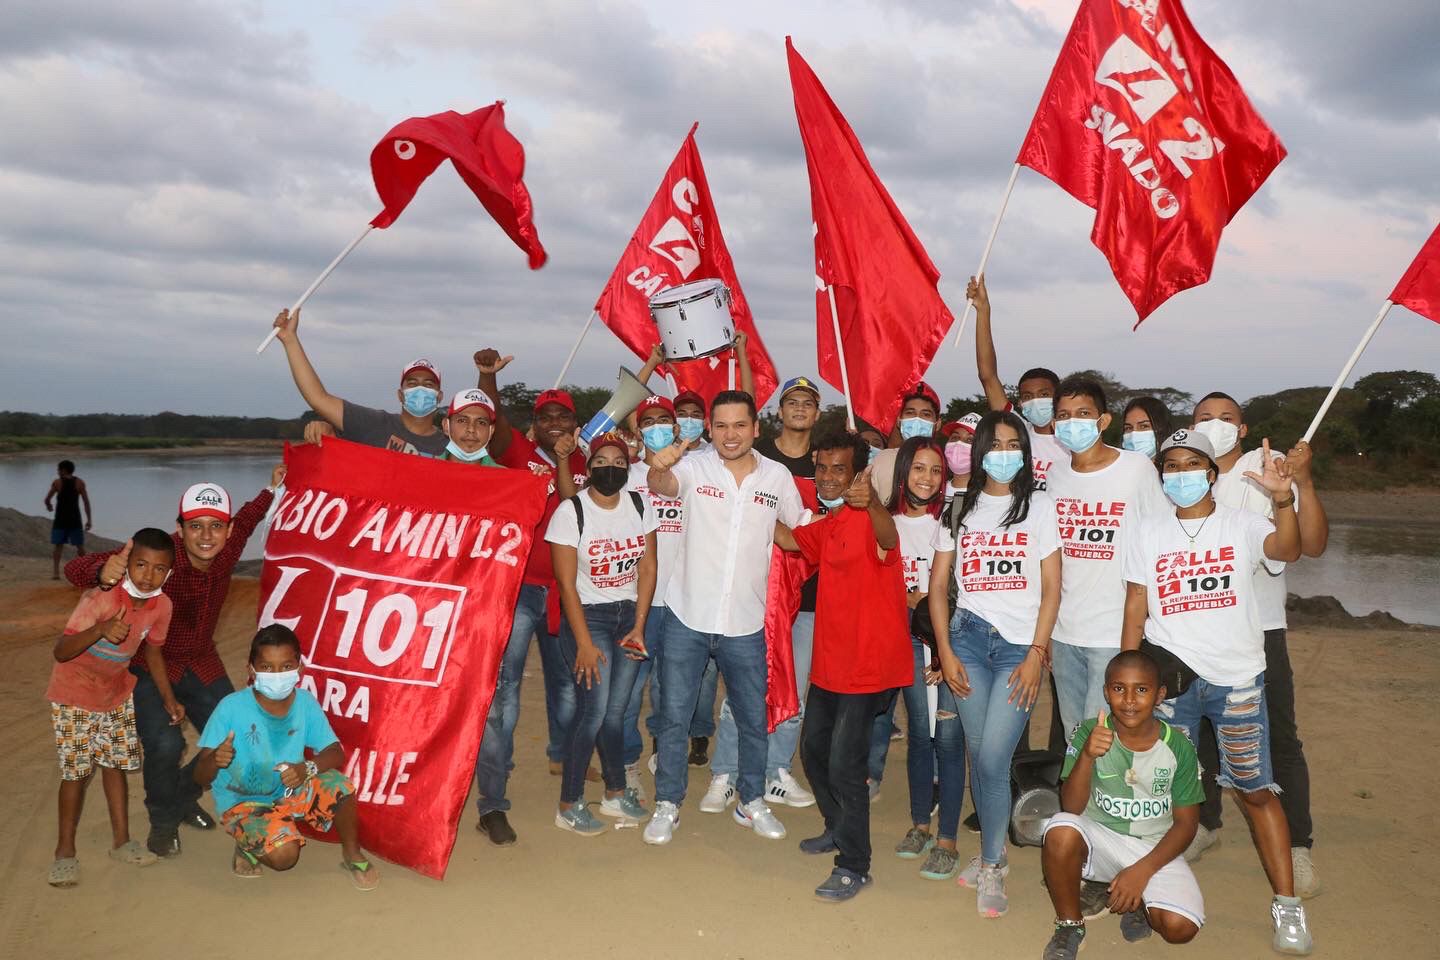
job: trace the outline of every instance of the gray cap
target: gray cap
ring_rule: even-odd
[[[1172,449],[1180,448],[1190,450],[1204,456],[1213,463],[1215,458],[1213,445],[1207,437],[1195,430],[1182,428],[1171,434],[1160,447],[1160,456]]]

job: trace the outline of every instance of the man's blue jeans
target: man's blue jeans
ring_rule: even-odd
[[[792,645],[798,698],[801,706],[800,713],[779,725],[768,737],[765,774],[767,781],[776,779],[780,768],[790,769],[800,737],[813,651],[815,616],[813,612],[799,612],[792,628]],[[735,777],[738,771],[738,742],[734,717],[727,698],[721,705],[715,752],[711,764],[712,775],[725,775]]]
[[[1011,808],[1011,767],[1014,750],[1029,721],[1030,711],[1008,703],[1010,675],[1025,659],[1030,645],[1009,643],[991,624],[973,613],[960,609],[952,620],[949,639],[954,653],[964,666],[972,690],[968,696],[955,699],[969,754],[974,759],[974,792],[981,825],[981,857],[986,864],[999,864],[1003,855]]]
[[[663,653],[659,666],[662,679],[659,709],[660,725],[657,738],[659,749],[656,774],[656,800],[682,804],[688,783],[688,735],[706,666],[713,658],[725,682],[738,736],[738,791],[740,800],[747,803],[759,797],[764,790],[767,714],[766,707],[767,663],[764,630],[741,637],[699,632],[686,626],[676,615],[668,616],[663,635]]]
[[[495,692],[487,718],[478,756],[476,771],[478,794],[477,804],[480,814],[510,809],[506,788],[509,773],[513,768],[514,734],[519,712],[521,683],[532,636],[538,636],[544,674],[549,735],[548,756],[553,762],[564,762],[563,735],[575,711],[574,683],[559,652],[558,638],[549,635],[546,620],[547,588],[524,583],[520,590],[510,635],[503,655]]]
[[[643,694],[647,680],[650,685],[651,712],[646,719],[647,731],[652,738],[658,738],[660,690],[661,682],[659,665],[663,652],[663,633],[665,621],[670,615],[667,606],[655,605],[651,609],[645,628],[645,642],[651,657],[640,665],[625,717],[625,761],[627,765],[637,763],[643,752],[643,743],[639,730],[639,718],[644,698]],[[706,667],[696,708],[689,730],[689,737],[712,737],[715,733],[715,702],[717,697],[718,671],[712,660]]]
[[[1057,641],[1052,641],[1053,675],[1061,720],[1067,739],[1084,719],[1095,717],[1101,708],[1108,710],[1104,696],[1104,675],[1109,662],[1119,651],[1119,647],[1084,647]]]
[[[625,787],[622,724],[628,700],[640,662],[628,657],[618,643],[634,626],[635,604],[631,601],[583,605],[585,623],[592,642],[603,658],[597,669],[598,677],[588,686],[574,677],[578,642],[568,622],[562,622],[559,638],[560,652],[570,674],[576,697],[577,709],[564,737],[565,758],[563,762],[560,802],[569,806],[583,799],[586,774],[598,745],[603,779],[608,792],[622,791]]]

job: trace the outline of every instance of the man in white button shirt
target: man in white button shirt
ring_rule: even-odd
[[[713,657],[723,678],[739,736],[739,768],[736,822],[769,839],[783,839],[786,831],[765,804],[763,793],[767,743],[766,689],[768,672],[764,629],[765,601],[775,521],[798,526],[806,513],[790,471],[751,449],[760,432],[754,398],[741,391],[724,391],[713,400],[710,413],[711,448],[685,456],[682,443],[654,454],[647,484],[653,492],[683,501],[686,520],[679,553],[664,599],[671,612],[664,631],[655,813],[644,830],[644,842],[663,845],[671,840],[688,781],[686,737],[705,668]]]

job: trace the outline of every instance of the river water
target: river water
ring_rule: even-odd
[[[1333,521],[1328,550],[1322,558],[1303,560],[1289,567],[1288,590],[1303,596],[1333,595],[1355,616],[1382,609],[1407,622],[1440,625],[1440,520],[1423,518],[1425,522],[1375,521]],[[95,533],[121,540],[146,524],[172,530],[178,498],[189,484],[203,480],[223,484],[238,506],[265,486],[279,454],[172,455],[156,454],[112,454],[88,457],[82,452],[69,456],[77,465],[77,474],[86,480],[94,510]],[[43,516],[43,498],[55,473],[55,457],[0,457],[0,505]],[[246,548],[245,559],[260,558],[264,540],[257,535]]]

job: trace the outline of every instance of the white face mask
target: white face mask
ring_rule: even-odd
[[[127,573],[124,577],[121,585],[127,594],[133,598],[139,600],[145,600],[153,598],[161,594],[163,591],[164,580],[160,587],[148,592],[142,592],[133,582],[130,578]],[[169,578],[168,572],[166,576],[166,582]]]
[[[487,456],[488,452],[488,447],[482,447],[478,450],[472,453],[467,452],[461,449],[455,441],[452,439],[448,441],[446,449],[449,454],[456,459],[466,462],[475,462],[481,460]]]
[[[1192,429],[1210,441],[1216,457],[1222,457],[1235,448],[1239,438],[1239,426],[1219,419],[1211,419],[1194,425]]]

